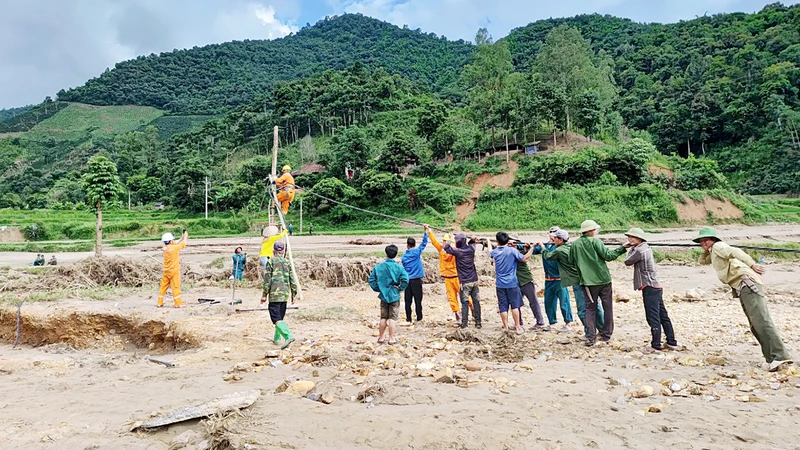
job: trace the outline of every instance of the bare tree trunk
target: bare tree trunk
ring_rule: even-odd
[[[102,201],[98,200],[96,204],[96,228],[95,251],[95,257],[102,257]]]
[[[687,140],[687,157],[691,155],[690,139],[688,137]]]
[[[557,130],[554,126],[553,131],[553,143],[554,149],[557,145]]]
[[[509,152],[509,148],[508,135],[507,130],[504,134],[505,136],[505,140],[506,158],[506,162],[508,163],[510,159]]]

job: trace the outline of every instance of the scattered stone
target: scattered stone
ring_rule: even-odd
[[[312,371],[312,377],[317,378],[321,375],[320,374],[319,371],[315,369],[315,370]]]
[[[616,412],[620,411],[620,408],[619,407],[615,405],[611,405],[610,408],[611,410]]]
[[[712,365],[725,366],[727,363],[727,359],[723,357],[719,356],[710,356],[705,359],[706,364]]]
[[[310,392],[316,384],[312,381],[306,380],[300,380],[292,383],[286,388],[285,392],[292,394],[299,394],[304,396]]]
[[[678,364],[685,366],[694,367],[700,366],[703,365],[701,361],[697,359],[692,357],[685,356],[683,357],[682,357],[677,360]]]
[[[634,392],[634,397],[639,398],[644,398],[651,397],[654,393],[654,389],[650,386],[644,385],[646,386],[641,386],[639,389]]]
[[[269,358],[270,359],[275,358],[279,358],[281,354],[280,350],[267,350],[265,353],[265,358]]]
[[[436,382],[441,383],[451,384],[455,382],[455,380],[452,369],[450,367],[446,367],[442,370],[436,371],[434,374],[434,378]]]
[[[223,376],[223,381],[230,382],[237,382],[242,380],[244,378],[236,374],[230,373]]]
[[[646,410],[647,412],[652,413],[660,413],[664,410],[664,405],[660,404],[654,404],[649,406]]]
[[[233,372],[249,372],[252,366],[250,363],[243,362],[239,362],[241,363],[237,363],[233,368]]]
[[[701,289],[689,289],[685,294],[682,300],[692,302],[705,300],[708,294]]]
[[[477,372],[483,370],[484,366],[483,365],[479,363],[474,361],[471,361],[466,363],[465,362],[464,366],[467,371],[473,372]]]
[[[626,303],[631,302],[632,298],[629,294],[625,293],[617,293],[616,296],[615,301],[621,303]]]
[[[320,396],[319,400],[321,403],[328,404],[332,404],[335,399],[333,395],[329,393],[325,393]]]
[[[231,348],[230,347],[226,347],[223,349],[223,353],[229,353],[231,352]],[[153,345],[153,343],[150,344]]]
[[[194,430],[188,430],[183,433],[173,438],[169,445],[168,450],[176,450],[183,449],[191,443],[195,441],[199,436]]]
[[[752,392],[756,389],[754,387],[750,385],[745,384],[740,386],[738,390],[741,392],[750,393],[748,392]]]

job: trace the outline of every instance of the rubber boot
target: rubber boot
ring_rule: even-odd
[[[274,344],[279,345],[280,345],[280,341],[283,336],[279,328],[276,323],[275,328],[275,330],[273,340]]]
[[[283,321],[279,321],[276,325],[280,330],[285,339],[285,341],[281,347],[281,349],[288,348],[295,339],[289,329],[287,324]]]

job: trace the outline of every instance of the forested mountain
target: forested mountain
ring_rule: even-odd
[[[18,115],[25,112],[33,107],[33,105],[28,105],[21,107],[4,109],[0,109],[0,122],[3,122],[7,120],[15,118]]]
[[[457,83],[461,67],[468,62],[472,47],[463,41],[450,41],[443,37],[405,29],[360,15],[348,14],[323,20],[292,35],[271,41],[253,40],[231,42],[147,56],[120,63],[97,78],[90,80],[84,86],[57,93],[60,100],[102,105],[115,104],[147,105],[174,112],[201,114],[219,113],[249,102],[266,92],[275,81],[296,79],[319,73],[327,69],[344,69],[358,62],[372,68],[381,67],[447,95],[458,95]]]
[[[454,42],[354,14],[328,19],[281,40],[235,42],[143,57],[120,64],[103,75],[0,124],[0,202],[0,206],[70,208],[80,203],[75,181],[86,158],[101,151],[113,159],[135,202],[163,201],[187,211],[203,208],[202,181],[209,176],[214,209],[258,211],[263,205],[263,180],[272,161],[264,155],[271,146],[273,125],[280,126],[281,160],[299,168],[311,162],[327,168],[327,173],[304,174],[297,183],[371,207],[445,216],[466,194],[440,184],[463,184],[468,173],[500,170],[498,166],[480,167],[467,160],[491,149],[552,135],[561,141],[576,132],[610,145],[603,151],[563,160],[555,158],[516,180],[525,185],[543,183],[549,170],[575,181],[633,188],[638,182],[680,189],[736,188],[749,193],[800,193],[800,97],[800,7],[774,4],[755,14],[723,14],[668,25],[642,24],[607,16],[591,15],[535,22],[497,41],[480,29],[473,44]],[[677,178],[668,181],[638,173],[655,150],[701,158],[668,158]],[[100,104],[149,105],[98,111],[66,100]],[[335,221],[347,221],[347,212],[313,204]],[[149,106],[170,110],[174,115],[154,119],[163,113]],[[214,112],[207,116],[185,116],[186,112]],[[89,124],[90,117],[104,117],[104,123]],[[125,114],[124,120],[113,120],[108,114]],[[443,158],[455,158],[455,163],[440,165]]]

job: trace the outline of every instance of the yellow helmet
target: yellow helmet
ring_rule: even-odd
[[[290,171],[292,170],[290,166],[289,165],[285,165],[282,167],[282,171]]]

